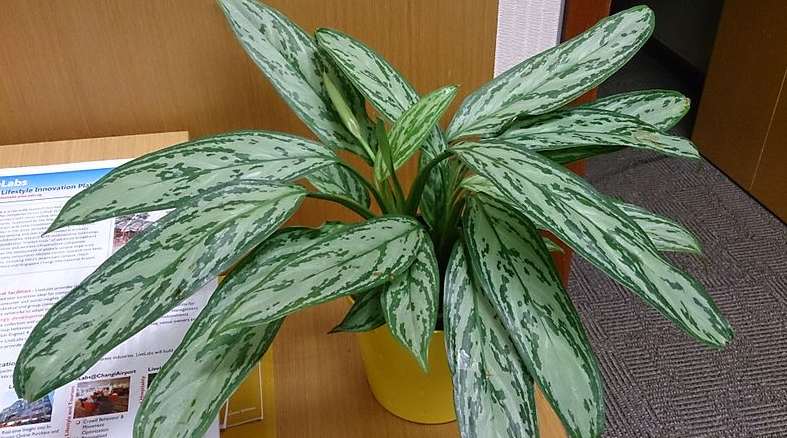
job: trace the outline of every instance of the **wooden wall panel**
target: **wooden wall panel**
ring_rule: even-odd
[[[5,0],[0,14],[0,58],[3,73],[0,77],[0,144],[5,144],[188,129],[192,137],[238,128],[269,128],[306,132],[235,42],[216,3],[211,0],[178,0],[156,1],[124,0],[41,0]],[[460,97],[489,79],[492,71],[497,1],[462,0],[373,2],[353,0],[275,0],[267,2],[293,18],[309,32],[320,26],[337,27],[370,43],[407,75],[419,91],[425,92],[448,83],[461,83]]]
[[[787,88],[784,82],[780,99],[774,113],[773,118],[759,163],[751,188],[751,193],[782,220],[787,221],[787,196],[784,191],[787,185]],[[787,70],[784,77],[787,78]]]
[[[308,135],[308,130],[289,110],[234,39],[217,4],[211,0],[40,0],[4,0],[0,17],[0,144],[8,144],[182,130],[188,131],[191,138],[236,129],[271,129]],[[492,77],[497,13],[497,0],[373,1],[347,0],[271,0],[267,1],[310,32],[321,26],[334,27],[366,41],[388,59],[423,93],[447,84],[461,85],[454,109],[464,96]],[[327,218],[354,220],[355,216],[332,204],[310,200],[295,220],[305,224],[318,224]],[[411,167],[403,171],[405,181],[412,175]]]
[[[724,5],[718,31],[692,138],[702,153],[706,157],[745,189],[751,189],[759,157],[763,148],[787,64],[787,51],[784,43],[787,39],[787,11],[782,0],[764,0],[755,2],[744,0],[727,0]]]

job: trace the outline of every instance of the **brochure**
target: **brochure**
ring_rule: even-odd
[[[209,298],[216,285],[211,283],[145,329],[110,352],[81,377],[38,400],[27,402],[18,398],[13,390],[12,375],[16,358],[29,333],[49,308],[127,241],[167,212],[141,213],[85,225],[69,227],[41,236],[68,199],[126,160],[104,161],[0,170],[0,255],[0,396],[0,438],[45,437],[72,438],[131,438],[133,421],[147,388]],[[209,438],[220,437],[217,420],[204,437]]]

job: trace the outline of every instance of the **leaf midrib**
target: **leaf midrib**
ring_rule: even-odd
[[[180,176],[174,177],[180,180],[187,179],[192,175],[201,176],[215,172],[230,170],[235,169],[252,167],[269,163],[275,163],[280,161],[297,160],[305,160],[311,158],[326,158],[326,162],[316,164],[318,167],[306,169],[295,174],[302,176],[302,175],[326,166],[332,163],[339,162],[333,157],[326,157],[318,155],[292,158],[294,157],[281,157],[268,160],[259,160],[224,166],[220,166],[196,172],[192,174],[181,174]],[[133,189],[139,189],[161,184],[169,183],[172,181],[163,180],[159,180],[136,186]],[[267,180],[255,178],[245,178],[242,176],[236,179],[253,181],[256,180],[269,183],[276,181],[285,181],[279,178],[271,180]],[[297,176],[289,179],[297,179]]]

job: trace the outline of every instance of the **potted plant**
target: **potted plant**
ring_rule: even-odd
[[[253,60],[319,141],[268,131],[231,132],[176,145],[124,164],[70,200],[48,230],[151,210],[173,209],[168,215],[135,237],[53,307],[31,333],[16,363],[13,383],[19,395],[31,401],[78,377],[114,347],[148,325],[237,262],[151,385],[135,422],[134,437],[200,437],[215,418],[219,408],[265,352],[287,314],[351,294],[357,300],[336,330],[364,331],[386,323],[395,339],[426,369],[429,343],[439,322],[443,324],[459,429],[463,436],[536,436],[533,381],[539,386],[572,437],[599,437],[603,426],[602,383],[595,357],[580,321],[556,273],[541,230],[545,230],[646,301],[688,333],[709,346],[722,347],[732,338],[732,330],[698,280],[666,262],[660,251],[701,252],[695,238],[673,221],[604,196],[562,165],[623,147],[637,147],[693,159],[700,157],[691,142],[664,132],[685,114],[689,100],[670,91],[638,91],[572,107],[564,106],[617,71],[642,45],[653,30],[653,12],[638,6],[604,19],[586,33],[527,60],[467,96],[444,133],[436,124],[456,95],[456,86],[446,86],[421,97],[393,67],[369,47],[335,30],[319,29],[313,39],[275,10],[252,0],[219,0],[233,31]],[[365,220],[355,224],[327,223],[320,228],[281,227],[307,197],[340,203]],[[395,171],[418,156],[419,172],[406,192]],[[359,157],[369,166],[369,178],[336,154],[341,149]],[[377,115],[367,114],[367,101]]]

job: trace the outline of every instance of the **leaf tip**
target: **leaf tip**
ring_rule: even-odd
[[[416,358],[419,366],[424,373],[428,376],[430,373],[430,368],[429,364],[428,359],[425,355],[424,357],[418,357]]]
[[[336,30],[326,27],[320,27],[315,30],[314,35],[315,39],[318,43],[318,44],[323,42],[326,36],[330,36],[335,34]]]

